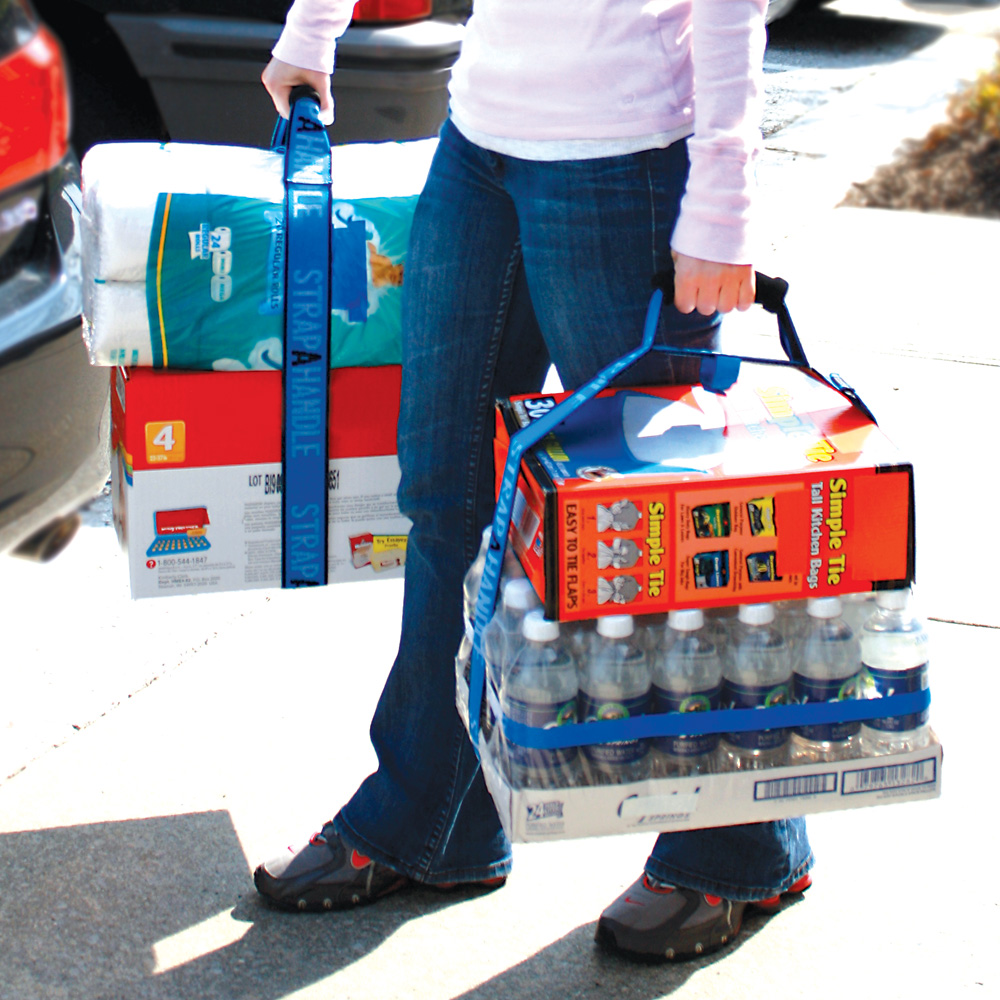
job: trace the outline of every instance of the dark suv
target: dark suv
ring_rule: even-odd
[[[97,141],[158,138],[177,141],[266,146],[275,114],[259,78],[283,24],[290,0],[36,0],[36,6],[67,48],[76,104],[73,143],[80,154]],[[449,71],[458,55],[471,0],[359,0],[353,22],[338,44],[334,90],[337,120],[330,132],[335,143],[434,136],[446,113]]]
[[[0,553],[15,549],[42,559],[57,552],[75,531],[77,508],[101,491],[108,477],[108,371],[90,367],[81,334],[81,292],[79,230],[79,167],[68,147],[69,101],[62,53],[54,37],[41,25],[27,0],[0,0],[0,441]]]

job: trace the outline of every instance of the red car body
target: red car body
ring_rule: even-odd
[[[101,490],[108,478],[108,372],[90,366],[81,334],[81,286],[79,254],[79,166],[69,147],[70,107],[66,70],[59,43],[39,21],[28,0],[0,0],[0,552],[15,550],[44,559],[59,550],[75,531],[75,511]]]

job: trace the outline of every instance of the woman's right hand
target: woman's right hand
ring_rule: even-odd
[[[295,66],[272,57],[261,75],[262,83],[270,96],[279,115],[287,119],[289,115],[289,97],[292,89],[297,85],[305,84],[313,88],[320,95],[320,120],[326,125],[332,124],[334,117],[334,107],[329,74]]]

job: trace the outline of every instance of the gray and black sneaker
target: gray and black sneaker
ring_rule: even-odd
[[[812,885],[808,873],[782,894],[752,903],[730,900],[691,889],[671,886],[657,881],[644,874],[603,912],[598,923],[595,939],[604,948],[649,961],[681,960],[709,953],[732,941],[740,931],[744,914],[749,906],[767,913],[777,912],[783,895],[799,895]]]
[[[407,885],[410,879],[376,862],[345,844],[335,831],[332,823],[328,823],[298,851],[290,847],[287,854],[259,866],[254,873],[254,883],[259,893],[272,905],[285,909],[311,912],[345,909],[372,902]]]
[[[253,875],[255,887],[268,903],[282,909],[310,912],[348,909],[359,905],[368,904],[416,882],[384,865],[376,862],[344,842],[334,829],[332,822],[328,822],[305,846],[297,850],[290,847],[287,854],[259,866]],[[428,883],[427,888],[439,891],[448,891],[462,887],[491,890],[502,886],[506,880],[505,875],[473,882]]]

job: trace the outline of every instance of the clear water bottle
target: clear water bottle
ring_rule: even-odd
[[[578,669],[585,663],[589,655],[590,647],[595,635],[594,624],[593,620],[585,620],[562,624],[561,629],[564,640],[577,663]]]
[[[646,714],[650,707],[650,665],[645,651],[636,640],[633,618],[627,614],[598,618],[587,661],[580,664],[579,716],[584,722],[628,718]],[[608,743],[588,745],[581,748],[593,783],[614,784],[640,780],[648,776],[648,743],[642,739],[629,739]]]
[[[705,609],[705,633],[717,647],[721,661],[725,664],[726,658],[732,654],[733,635],[735,631],[738,619],[738,606],[725,606],[715,608]]]
[[[653,669],[653,711],[657,713],[698,712],[719,708],[722,676],[722,665],[717,647],[706,633],[704,615],[700,608],[670,611],[666,632],[655,654]],[[652,741],[654,774],[666,776],[706,773],[712,770],[713,757],[719,740],[718,734],[657,736]]]
[[[578,689],[576,664],[561,639],[559,623],[545,619],[541,610],[532,610],[525,616],[522,626],[523,644],[501,684],[501,705],[503,713],[512,721],[536,728],[545,729],[576,722]],[[512,742],[505,734],[503,740],[504,769],[514,788],[540,788],[563,787],[577,782],[578,747],[547,750],[524,747]]]
[[[922,622],[908,610],[908,592],[904,590],[879,592],[875,599],[876,609],[865,624],[860,637],[862,667],[862,693],[864,697],[877,698],[926,690],[928,684],[929,644]],[[866,721],[861,724],[860,735],[861,753],[866,756],[903,753],[926,747],[930,741],[928,710],[918,713]]]
[[[842,604],[842,617],[859,639],[865,623],[875,610],[875,593],[871,591],[842,595],[840,599]]]
[[[475,558],[467,571],[463,581],[463,609],[465,628],[470,634],[474,627],[476,605],[492,533],[492,523],[483,528],[480,547]],[[525,574],[510,544],[505,547],[501,571],[501,588],[504,580],[525,578]]]
[[[836,597],[810,598],[806,608],[810,621],[794,666],[792,695],[795,703],[830,702],[856,698],[859,692],[860,650],[857,638],[843,618],[841,601]],[[791,739],[791,763],[826,762],[847,759],[857,755],[860,723],[856,721],[798,726],[793,728]]]
[[[781,631],[793,663],[798,654],[810,620],[806,612],[807,600],[801,599],[793,599],[775,602],[775,625]]]
[[[790,703],[792,670],[790,650],[782,632],[777,625],[774,604],[763,603],[740,606],[733,639],[733,652],[724,669],[722,708],[762,708]],[[787,763],[788,729],[776,728],[724,734],[720,741],[721,768],[728,770],[756,770],[780,766]]]
[[[487,525],[482,532],[481,543],[476,556],[466,572],[463,582],[463,605],[464,623],[466,632],[471,634],[474,628],[475,614],[477,600],[492,532],[492,525]]]
[[[502,595],[499,608],[483,632],[483,645],[487,686],[483,703],[481,726],[488,740],[496,721],[502,679],[523,643],[522,624],[528,612],[540,607],[541,603],[530,581],[522,577],[502,580]]]
[[[636,640],[645,651],[651,663],[657,648],[663,640],[667,627],[668,613],[657,613],[641,616],[636,623]]]

